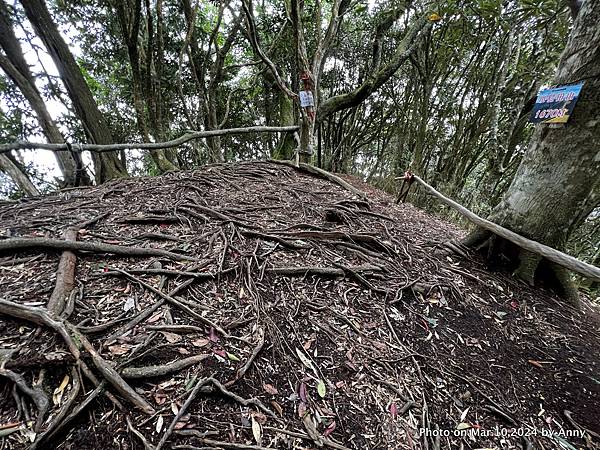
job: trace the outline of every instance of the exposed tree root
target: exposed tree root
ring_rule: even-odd
[[[144,309],[125,324],[106,338],[103,344],[103,347],[107,346],[120,336],[133,328],[137,325],[145,320],[166,303],[166,301],[161,298],[161,299],[148,308]],[[193,283],[193,279],[190,279],[181,284],[168,293],[169,296],[173,296]]]
[[[89,242],[67,241],[59,239],[41,238],[9,238],[0,241],[0,252],[45,248],[46,249],[80,251],[99,253],[106,253],[127,256],[159,256],[177,261],[196,261],[196,258],[160,249],[136,247],[129,247],[111,244]]]
[[[197,440],[202,444],[210,446],[209,448],[220,448],[224,449],[245,450],[276,450],[272,447],[267,447],[256,445],[233,443],[206,438],[196,437]],[[176,445],[171,448],[176,449],[200,450],[200,448],[195,446],[189,445]]]
[[[58,447],[79,448],[94,440],[96,447],[126,446],[153,449],[157,441],[162,448],[288,448],[381,449],[459,448],[463,438],[416,438],[419,428],[440,429],[464,416],[464,422],[487,427],[514,425],[549,430],[569,427],[561,412],[568,406],[584,427],[593,428],[598,414],[588,408],[599,398],[585,370],[599,363],[590,343],[595,329],[587,315],[546,305],[555,298],[486,270],[473,258],[458,262],[439,257],[428,244],[458,235],[459,230],[408,205],[394,205],[390,196],[369,190],[373,203],[366,202],[349,190],[285,167],[262,163],[214,165],[199,171],[140,180],[123,180],[18,205],[0,206],[2,222],[22,236],[39,236],[44,229],[64,247],[61,232],[88,218],[91,209],[113,215],[84,237],[115,243],[129,252],[131,241],[146,251],[159,246],[194,258],[191,264],[155,254],[110,256],[104,251],[66,249],[77,254],[77,275],[71,320],[39,307],[51,294],[58,266],[39,249],[30,248],[2,262],[0,282],[6,301],[0,300],[0,313],[19,320],[0,320],[2,339],[0,356],[9,368],[48,393],[62,385],[63,400],[49,409],[33,447],[40,449]],[[38,414],[27,396],[11,382],[0,384],[0,394],[7,398],[8,408],[0,408],[0,430],[16,448],[28,448]],[[486,231],[475,244],[498,259],[519,256],[500,239]],[[564,386],[550,386],[535,371],[564,379]],[[495,438],[479,438],[471,445],[489,449],[499,443]],[[551,439],[536,435],[534,444],[554,449]],[[520,437],[506,437],[506,445],[519,447]],[[453,242],[453,249],[471,255],[460,243]],[[43,326],[34,334],[25,321]],[[539,416],[541,395],[546,414]],[[135,217],[152,218],[133,224]],[[570,442],[583,447],[583,439]],[[37,378],[40,368],[47,376]]]
[[[143,281],[123,270],[114,268],[113,270],[138,283],[161,297],[169,303],[181,309],[191,316],[216,330],[225,337],[230,336],[223,328],[211,320],[194,311],[189,307],[176,299]]]
[[[207,384],[209,384],[211,380],[207,378],[196,380],[194,387],[190,393],[186,400],[177,413],[169,426],[155,447],[155,450],[160,450],[164,445],[170,437],[173,432],[177,423],[185,413],[191,404],[199,393],[201,388]]]
[[[80,351],[77,342],[81,345],[89,352],[96,367],[115,389],[136,406],[148,414],[154,414],[154,408],[150,405],[125,382],[121,377],[100,355],[93,347],[86,337],[78,331],[74,326],[55,320],[45,311],[39,308],[35,308],[22,305],[2,299],[0,299],[0,313],[50,327],[59,333],[76,360],[80,360]]]
[[[44,432],[36,440],[32,448],[41,448],[56,435],[60,428],[64,426],[66,417],[70,414],[81,390],[81,381],[78,372],[74,366],[71,371],[71,379],[73,380],[73,384],[67,400],[62,405],[58,414],[56,414]]]
[[[332,173],[306,163],[301,163],[298,165],[291,161],[281,160],[269,160],[269,162],[285,165],[293,168],[299,170],[316,175],[324,178],[340,186],[358,196],[368,202],[368,196],[362,191],[356,188],[338,176]]]
[[[121,370],[121,377],[129,379],[149,378],[167,375],[179,371],[203,361],[211,355],[203,354],[201,355],[197,355],[182,359],[177,360],[167,364],[151,366],[126,368]]]
[[[461,243],[462,246],[469,247],[485,253],[487,259],[491,264],[507,266],[514,276],[532,287],[537,281],[545,282],[556,288],[559,294],[570,304],[576,308],[580,308],[580,300],[578,292],[567,269],[555,263],[545,260],[541,255],[517,246],[511,242],[483,229],[478,228],[467,236]],[[464,257],[464,253],[450,243],[446,243],[446,248]]]
[[[38,413],[34,430],[39,431],[45,419],[45,416],[49,407],[49,401],[42,388],[34,386],[30,387],[22,376],[10,370],[0,367],[0,376],[7,378],[14,382],[21,392],[30,397],[35,404],[38,411]]]
[[[263,329],[259,328],[257,331],[258,337],[258,341],[250,356],[244,365],[237,370],[235,378],[225,383],[225,387],[231,386],[237,381],[242,378],[252,365],[254,361],[262,349],[265,343],[265,334]]]
[[[51,433],[46,433],[42,435],[34,442],[30,448],[31,450],[48,448],[47,444],[53,440],[58,438],[59,435],[66,432],[68,426],[95,400],[103,393],[105,392],[107,382],[102,382],[80,403],[59,423],[54,428]]]
[[[78,339],[91,356],[95,366],[103,376],[119,393],[134,405],[143,411],[147,414],[154,414],[155,412],[154,408],[128,384],[123,379],[113,367],[104,360],[84,335],[77,333],[76,335]]]
[[[51,315],[58,316],[63,312],[65,305],[67,299],[74,287],[75,280],[76,254],[69,250],[62,252],[58,268],[55,287],[48,302],[47,309]],[[64,233],[64,240],[73,242],[77,240],[78,229],[68,228]]]

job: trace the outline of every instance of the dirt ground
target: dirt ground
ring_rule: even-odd
[[[0,373],[0,448],[123,449],[189,448],[260,449],[600,449],[600,316],[596,307],[584,297],[582,311],[573,310],[551,292],[521,284],[502,271],[491,271],[476,254],[464,259],[441,252],[443,242],[463,236],[464,231],[349,177],[345,179],[366,193],[365,197],[328,180],[277,163],[256,162],[208,166],[198,171],[172,173],[159,177],[119,180],[98,187],[68,190],[29,200],[0,203]],[[63,277],[57,274],[66,228],[78,226],[75,271],[75,285],[61,313],[46,314],[46,306]]]

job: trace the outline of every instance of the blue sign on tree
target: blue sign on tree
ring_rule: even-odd
[[[578,98],[580,92],[584,83],[569,85],[550,89],[546,89],[539,92],[529,121],[533,123],[566,123],[569,119],[572,113]]]

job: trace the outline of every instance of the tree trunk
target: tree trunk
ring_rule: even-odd
[[[600,2],[589,0],[583,3],[562,56],[552,85],[562,85],[585,81],[580,97],[568,124],[562,126],[538,125],[528,149],[508,190],[499,204],[492,212],[490,219],[526,237],[562,250],[570,234],[581,219],[584,211],[598,204],[597,197],[593,206],[589,200],[594,192],[600,189],[600,154],[597,143],[600,136],[600,109],[597,105],[600,94],[600,26]],[[513,247],[481,230],[477,230],[465,240],[467,245],[487,246],[489,256],[496,261],[502,252],[514,265],[516,275],[530,283],[545,278],[557,283],[563,295],[571,302],[577,304],[578,297],[566,270],[542,260],[538,256]]]
[[[15,183],[22,192],[27,196],[34,196],[39,195],[39,191],[33,184],[25,172],[6,154],[0,154],[0,170],[8,175]]]
[[[147,54],[143,61],[140,55],[139,46],[140,36],[140,26],[142,17],[141,0],[136,0],[132,3],[124,0],[119,0],[112,3],[116,11],[124,42],[127,48],[132,73],[131,76],[132,98],[136,119],[136,123],[144,143],[151,143],[147,115],[147,111],[156,110],[155,104],[161,103],[161,96],[154,96],[154,89],[146,89],[144,96],[144,86],[151,85],[151,82],[145,83],[143,73],[153,73],[149,70],[144,71],[141,67],[145,64],[152,65],[152,54]],[[150,150],[151,158],[160,173],[180,169],[168,157],[164,149]],[[152,133],[158,142],[164,140],[164,134],[161,126],[158,130],[154,125]],[[162,113],[157,113],[150,122],[155,125],[162,122]],[[150,47],[152,30],[147,32]],[[148,7],[147,14],[152,14]],[[147,24],[152,25],[150,19]]]
[[[10,10],[4,1],[0,0],[0,45],[7,56],[0,55],[0,67],[8,75],[28,101],[36,115],[39,124],[49,143],[65,143],[63,136],[47,110],[45,103],[37,87],[33,76],[23,54],[21,46],[13,31]],[[63,152],[54,152],[60,170],[63,176],[63,186],[90,185],[91,181],[81,163],[80,155]]]
[[[78,116],[82,122],[87,136],[96,144],[112,144],[113,140],[110,129],[96,103],[78,65],[52,19],[44,0],[21,0],[22,5],[29,20],[51,56],[57,68]],[[117,152],[106,152],[99,154],[93,154],[97,184],[115,178],[127,176],[127,172],[120,160]]]
[[[279,124],[282,126],[295,125],[296,123],[294,116],[294,103],[292,99],[279,89],[276,89],[276,95],[278,100],[279,110]],[[296,144],[292,133],[284,133],[278,146],[274,153],[273,157],[276,159],[291,160],[294,156]]]

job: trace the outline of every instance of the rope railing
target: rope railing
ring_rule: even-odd
[[[590,279],[596,281],[600,281],[600,268],[579,260],[565,253],[543,244],[526,238],[512,231],[479,216],[463,206],[442,194],[416,175],[408,173],[404,178],[409,177],[416,182],[426,191],[448,206],[454,209],[473,223],[503,238],[524,249],[539,255],[563,267]]]
[[[68,143],[59,144],[30,142],[17,142],[5,144],[0,144],[0,154],[9,152],[15,150],[32,150],[39,149],[55,151],[81,152],[86,151],[99,153],[103,152],[125,150],[154,150],[177,147],[192,140],[217,136],[256,133],[291,132],[297,132],[300,126],[282,126],[278,127],[268,126],[255,126],[253,127],[237,128],[189,132],[175,139],[163,142],[145,143],[92,144]]]

